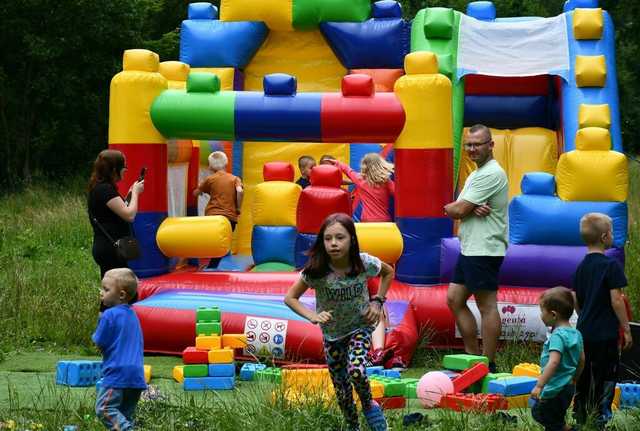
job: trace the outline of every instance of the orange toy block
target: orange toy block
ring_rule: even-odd
[[[247,339],[245,334],[222,334],[222,348],[229,348],[233,349],[246,347],[247,343]]]
[[[196,349],[205,350],[220,349],[222,348],[221,343],[221,337],[217,335],[212,335],[208,336],[196,336]]]
[[[372,398],[376,399],[385,397],[384,396],[384,386],[381,382],[373,380],[370,380],[370,383]]]
[[[234,361],[234,350],[226,348],[224,349],[213,349],[209,350],[208,355],[208,362],[212,364],[231,363]]]
[[[173,367],[173,378],[179,383],[183,383],[184,381],[184,374],[183,370],[184,366],[182,365],[178,365]]]
[[[514,366],[512,374],[515,376],[520,376],[539,377],[541,373],[541,369],[539,365],[530,363],[521,363],[515,366]]]

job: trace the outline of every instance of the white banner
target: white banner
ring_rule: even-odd
[[[272,357],[278,359],[283,359],[285,351],[287,327],[287,320],[274,319],[262,317],[247,316],[245,320],[245,325],[244,332],[247,337],[247,345],[244,350],[244,355],[251,355],[263,357]]]

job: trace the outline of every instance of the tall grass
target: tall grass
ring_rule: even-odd
[[[634,320],[640,321],[640,161],[630,159],[629,163],[630,171],[630,183],[628,204],[629,206],[629,226],[628,241],[626,247],[626,255],[625,270],[628,280],[627,294],[629,297],[634,316]]]

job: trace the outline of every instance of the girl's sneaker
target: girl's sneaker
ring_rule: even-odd
[[[364,412],[365,417],[369,428],[373,431],[387,431],[388,425],[386,420],[382,409],[376,401],[372,400],[370,408]]]

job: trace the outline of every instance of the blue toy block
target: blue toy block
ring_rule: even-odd
[[[235,363],[219,363],[217,364],[209,364],[208,369],[208,377],[235,377]]]
[[[381,374],[386,377],[391,378],[399,379],[401,378],[401,374],[400,371],[391,369],[384,369]]]
[[[371,367],[366,367],[366,372],[367,376],[376,375],[382,375],[383,370],[384,372],[384,367],[382,366],[369,366]]]
[[[235,385],[235,381],[233,377],[200,377],[196,378],[184,378],[183,390],[190,391],[219,390],[229,390],[233,389]]]
[[[536,378],[525,376],[520,376],[518,377],[506,378],[490,381],[488,385],[488,393],[493,394],[501,394],[505,396],[512,396],[529,394],[536,384],[537,380]]]
[[[78,361],[58,361],[56,369],[56,384],[65,385],[75,387],[86,387],[95,385],[98,380],[101,376],[101,371],[102,361],[94,361],[80,360]]]
[[[263,364],[249,363],[245,363],[241,368],[239,376],[239,379],[243,381],[251,381],[254,379],[256,371],[265,369],[267,365]]]
[[[441,370],[441,372],[445,374],[452,380],[460,375],[461,374],[455,371],[449,370],[444,369],[446,370]]]
[[[640,383],[623,383],[617,385],[621,388],[620,401],[620,408],[628,408],[640,406]]]

